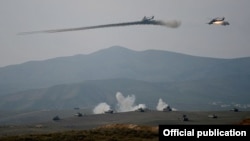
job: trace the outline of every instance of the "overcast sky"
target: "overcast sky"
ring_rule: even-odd
[[[163,50],[198,56],[222,58],[250,57],[250,7],[250,0],[0,0],[0,67],[24,62],[34,60],[43,60],[63,56],[70,56],[78,54],[88,54],[96,51],[102,49],[117,45],[125,47],[134,50],[143,50],[152,49]],[[97,29],[57,33],[35,34],[22,36],[16,35],[20,32],[24,32],[53,29],[81,27],[141,20],[145,16],[155,16],[155,20],[160,20],[167,21],[176,20],[181,21],[181,27],[174,29],[160,26],[146,25],[140,25]],[[231,24],[228,26],[209,25],[205,24],[214,17],[224,17]]]

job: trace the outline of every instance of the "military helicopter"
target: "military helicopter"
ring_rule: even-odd
[[[152,21],[154,18],[154,16],[148,17],[144,16],[142,20],[143,21]]]
[[[217,25],[223,25],[224,26],[229,25],[229,22],[227,21],[225,21],[225,17],[216,17],[218,18],[214,18],[209,22],[206,24],[212,25],[210,24]]]

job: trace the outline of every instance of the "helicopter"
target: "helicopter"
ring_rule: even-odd
[[[213,18],[212,20],[207,23],[207,24],[212,25],[210,24],[217,25],[224,25],[222,26],[230,25],[228,21],[225,21],[225,17],[216,17],[218,18]]]

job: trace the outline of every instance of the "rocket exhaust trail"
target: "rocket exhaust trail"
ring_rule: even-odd
[[[39,31],[23,32],[22,32],[17,35],[37,34],[35,33],[48,33],[65,32],[72,31],[85,30],[92,29],[103,28],[112,27],[123,26],[140,25],[156,25],[163,26],[171,28],[176,28],[180,26],[180,22],[176,21],[172,21],[166,22],[162,21],[150,20],[143,20],[139,21],[129,22],[119,23],[111,24],[101,25],[93,26],[83,27],[73,28],[59,29],[45,30]]]

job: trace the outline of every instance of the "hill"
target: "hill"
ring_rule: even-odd
[[[120,47],[115,46],[95,52],[91,54],[83,55],[85,54],[66,57],[62,57],[41,61],[32,61],[21,64],[8,66],[0,68],[0,95],[17,92],[23,90],[48,87],[60,84],[82,82],[86,80],[95,80],[106,79],[123,78],[150,81],[151,82],[158,82],[186,80],[196,80],[210,77],[215,79],[217,76],[242,75],[249,75],[250,63],[250,58],[228,59],[220,59],[200,57],[193,56],[164,51],[155,50],[135,51]]]
[[[250,79],[250,57],[245,58],[225,59],[210,58],[193,56],[165,51],[153,50],[139,51],[135,51],[116,46],[101,50],[91,54],[85,55],[78,55],[67,57],[62,57],[41,61],[33,61],[17,65],[0,68],[0,95],[2,96],[0,100],[0,109],[4,110],[9,109],[13,110],[38,109],[61,109],[77,107],[83,107],[94,108],[99,102],[105,102],[110,104],[114,109],[117,105],[115,96],[118,91],[125,95],[135,95],[136,99],[135,104],[144,103],[150,108],[155,108],[160,97],[161,98],[178,109],[210,109],[211,105],[222,106],[237,106],[249,108],[249,103]]]

